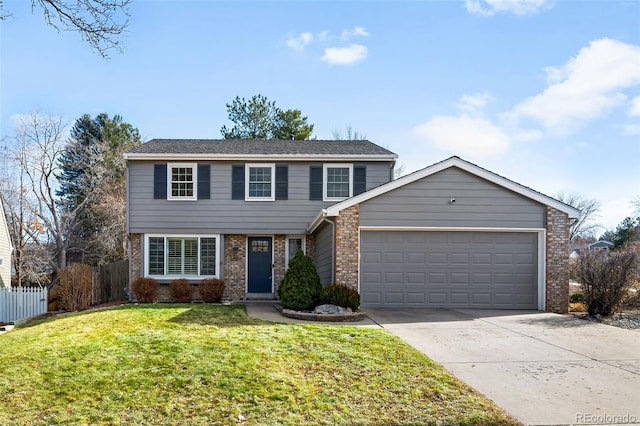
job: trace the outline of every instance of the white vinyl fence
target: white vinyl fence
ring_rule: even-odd
[[[0,287],[0,322],[12,322],[43,314],[47,312],[48,302],[48,292],[46,287],[42,288],[38,287],[18,287],[8,288]]]

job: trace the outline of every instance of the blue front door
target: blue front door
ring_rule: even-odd
[[[272,293],[272,237],[248,237],[248,293]]]

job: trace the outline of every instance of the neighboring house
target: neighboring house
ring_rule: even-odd
[[[127,152],[127,227],[130,241],[131,279],[146,275],[167,284],[173,278],[188,278],[195,282],[208,276],[225,279],[227,298],[275,297],[289,259],[300,249],[314,259],[322,284],[342,283],[359,290],[363,307],[535,309],[566,313],[568,298],[568,257],[570,220],[578,217],[580,211],[455,156],[393,181],[396,154],[367,141],[152,140]]]
[[[604,252],[608,251],[613,248],[614,244],[614,243],[604,240],[600,240],[600,241],[595,242],[588,245],[588,251],[593,252],[606,251]]]
[[[11,267],[12,245],[2,201],[0,199],[0,287],[11,287]]]

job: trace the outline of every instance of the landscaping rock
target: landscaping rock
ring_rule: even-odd
[[[336,305],[330,304],[323,304],[323,305],[316,306],[312,313],[321,314],[340,314],[344,313],[351,312],[351,309],[347,308],[346,309],[342,307]]]

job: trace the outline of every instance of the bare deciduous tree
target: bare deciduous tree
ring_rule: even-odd
[[[344,133],[338,129],[334,129],[332,132],[333,138],[336,140],[366,140],[367,138],[366,134],[362,133],[355,129],[350,125],[346,125]]]
[[[129,23],[129,7],[132,0],[31,0],[32,10],[41,9],[47,24],[59,31],[71,31],[78,32],[84,41],[103,57],[108,59],[108,52],[113,49],[122,51],[119,38],[125,31]],[[9,18],[12,14],[2,8],[2,2],[0,2],[0,20]]]
[[[556,199],[581,211],[580,217],[572,223],[570,230],[570,240],[572,241],[577,237],[581,236],[584,237],[593,236],[602,226],[596,221],[599,216],[600,202],[596,199],[591,199],[585,198],[578,194],[574,193],[567,194],[560,192],[554,195]]]

